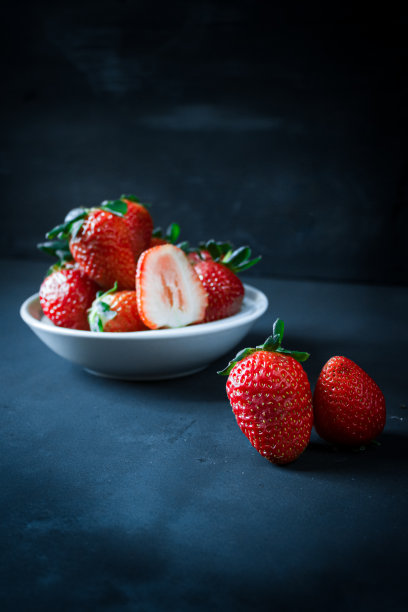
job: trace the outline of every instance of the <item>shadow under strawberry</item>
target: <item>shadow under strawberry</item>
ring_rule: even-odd
[[[378,438],[377,443],[370,443],[363,448],[335,447],[318,438],[317,434],[313,431],[311,440],[307,448],[297,461],[284,467],[285,469],[297,472],[341,472],[353,476],[373,477],[377,480],[386,474],[388,483],[390,477],[397,480],[401,474],[404,478],[408,467],[408,434],[391,431],[385,431]],[[399,469],[397,471],[395,465],[399,465]]]

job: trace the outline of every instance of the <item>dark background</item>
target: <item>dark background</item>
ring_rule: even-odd
[[[408,189],[407,180],[407,20],[404,16],[329,9],[312,11],[309,5],[299,12],[261,2],[153,2],[143,1],[84,0],[76,2],[12,3],[2,15],[1,176],[2,217],[0,255],[34,259],[45,256],[36,251],[36,243],[76,205],[93,205],[127,191],[150,203],[156,227],[179,221],[183,237],[193,243],[210,238],[248,244],[264,257],[255,273],[272,277],[406,284],[408,279],[405,246]]]

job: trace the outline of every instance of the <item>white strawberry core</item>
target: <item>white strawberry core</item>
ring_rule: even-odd
[[[194,269],[181,249],[171,244],[156,246],[145,252],[139,261],[137,290],[139,311],[144,321],[150,328],[179,327],[199,322],[203,320],[207,303],[207,295]]]

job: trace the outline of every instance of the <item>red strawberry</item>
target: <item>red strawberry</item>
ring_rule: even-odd
[[[186,255],[178,246],[168,244],[153,247],[143,252],[138,261],[136,277],[136,286],[138,310],[141,318],[147,327],[154,329],[166,327],[179,327],[203,321],[207,303],[207,295],[197,275],[188,260]]]
[[[327,441],[335,444],[356,446],[364,444],[372,440],[381,433],[385,425],[386,414],[385,401],[383,394],[378,386],[370,376],[360,367],[348,358],[341,356],[334,356],[324,366],[317,381],[313,396],[315,427],[318,434]]]
[[[153,228],[153,220],[148,210],[135,196],[129,195],[122,195],[120,199],[127,204],[127,212],[124,217],[124,221],[129,230],[133,253],[136,262],[140,255],[140,254],[149,247]]]
[[[136,295],[135,291],[128,290],[116,291],[116,284],[113,288],[104,293],[99,291],[89,310],[88,315],[89,324],[91,331],[102,332],[129,332],[146,330],[147,329],[141,320],[137,308]]]
[[[229,374],[226,387],[229,400],[238,425],[254,447],[260,454],[273,463],[284,464],[294,461],[304,450],[309,443],[313,421],[312,396],[309,382],[305,371],[300,363],[308,358],[309,354],[281,349],[283,333],[283,322],[277,318],[273,330],[273,335],[268,338],[263,345],[242,350],[237,355],[220,374]]]
[[[187,256],[191,264],[196,265],[194,264],[200,263],[203,261],[214,261],[209,252],[205,250],[201,249],[198,250],[189,252]]]
[[[44,313],[55,325],[75,329],[88,330],[89,328],[87,317],[87,311],[95,297],[98,287],[89,277],[87,277],[77,264],[71,263],[64,263],[62,264],[57,264],[51,268],[50,274],[45,278],[41,285],[39,295],[41,305]]]
[[[248,246],[233,250],[229,243],[218,243],[209,240],[202,252],[202,259],[195,253],[191,253],[189,257],[208,295],[208,304],[205,316],[205,322],[216,320],[231,316],[240,311],[245,292],[243,284],[236,274],[247,269],[259,261],[260,257],[250,260],[251,250]]]
[[[63,224],[55,228],[46,235],[49,239],[58,238],[62,240],[69,240],[69,246],[72,256],[82,270],[92,279],[105,289],[111,288],[117,281],[119,289],[134,289],[134,282],[136,267],[128,227],[122,220],[127,211],[127,205],[121,200],[111,202],[107,202],[96,208],[86,209],[82,208],[73,210],[67,215]]]

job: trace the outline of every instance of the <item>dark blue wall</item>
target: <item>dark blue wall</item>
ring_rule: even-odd
[[[296,15],[277,10],[265,2],[173,2],[169,3],[84,0],[80,2],[36,2],[26,6],[15,2],[3,19],[1,175],[2,216],[0,254],[32,258],[44,256],[36,252],[35,245],[73,206],[94,204],[128,191],[151,203],[155,224],[164,226],[176,219],[183,227],[182,237],[194,243],[207,238],[230,239],[236,244],[249,243],[263,258],[256,273],[271,276],[407,283],[408,275],[405,242],[407,223],[407,109],[407,19],[398,16],[305,12]]]

